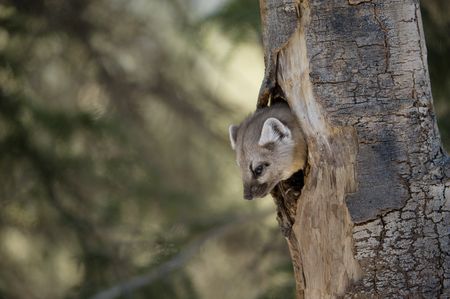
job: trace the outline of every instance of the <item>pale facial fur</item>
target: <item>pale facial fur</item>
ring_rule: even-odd
[[[236,151],[236,160],[241,170],[244,190],[244,198],[249,200],[258,197],[263,197],[269,193],[280,181],[288,179],[290,176],[305,166],[307,151],[304,136],[295,118],[292,114],[287,104],[283,103],[279,103],[267,108],[260,109],[246,119],[238,126],[231,125],[229,129],[231,146]]]

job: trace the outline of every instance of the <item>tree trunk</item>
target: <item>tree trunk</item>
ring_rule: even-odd
[[[309,156],[301,194],[285,192],[291,188],[298,188],[299,180],[290,180],[279,184],[273,194],[278,207],[278,217],[290,249],[295,275],[298,298],[441,298],[450,298],[450,160],[442,148],[434,114],[426,58],[426,51],[418,0],[389,1],[353,0],[260,0],[266,71],[257,106],[264,106],[278,92],[287,100],[307,137]]]

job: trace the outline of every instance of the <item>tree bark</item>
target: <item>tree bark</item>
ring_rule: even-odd
[[[433,108],[419,5],[417,0],[385,1],[363,0],[260,0],[266,71],[257,106],[264,106],[279,93],[287,100],[307,137],[308,149],[308,164],[301,192],[286,192],[299,187],[299,180],[290,180],[279,184],[273,193],[278,209],[279,221],[288,243],[294,268],[298,298],[450,298],[450,159],[442,149]]]

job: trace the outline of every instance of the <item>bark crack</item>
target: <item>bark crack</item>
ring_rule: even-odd
[[[388,30],[382,22],[379,16],[378,10],[377,8],[377,4],[373,3],[373,11],[375,20],[379,26],[383,33],[384,41],[383,45],[385,50],[385,68],[384,72],[388,74],[390,59],[390,53],[388,39]]]
[[[419,22],[418,23],[419,18],[420,10],[419,4],[414,4],[415,8],[415,21],[417,29],[419,36],[418,43],[421,55],[420,56],[422,64],[422,67],[424,71],[427,70],[426,61],[425,63],[426,59],[424,56],[425,54],[424,48],[423,50],[422,43],[424,42],[425,38],[422,33]]]
[[[385,229],[385,223],[383,219],[383,216],[380,216],[380,220],[382,227],[380,234],[380,240],[378,246],[378,248],[376,250],[376,254],[375,261],[381,260],[380,259],[381,252],[383,249],[383,244],[386,232]],[[379,268],[380,266],[377,264],[375,267],[373,284],[373,288],[376,295],[379,296],[378,287],[377,288]]]
[[[372,0],[348,0],[348,3],[353,6],[358,5],[362,3],[365,3],[372,2]]]

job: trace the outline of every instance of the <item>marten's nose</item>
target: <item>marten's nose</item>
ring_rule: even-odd
[[[244,193],[244,199],[248,200],[252,200],[253,198],[252,194],[248,194]]]
[[[243,195],[244,199],[248,200],[252,200],[253,198],[253,190],[254,188],[252,187],[244,186],[244,190]]]

